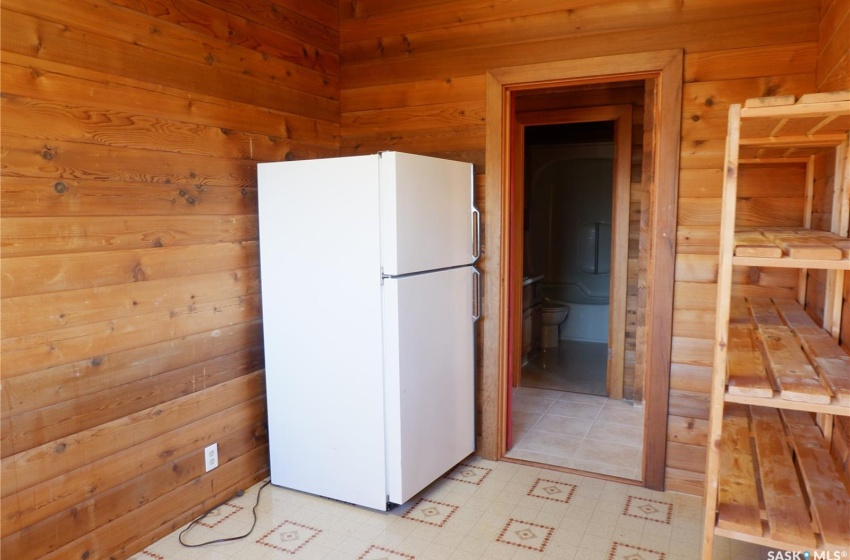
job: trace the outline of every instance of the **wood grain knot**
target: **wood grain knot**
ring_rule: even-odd
[[[67,190],[67,186],[64,182],[58,181],[60,182],[56,182],[53,186],[55,192],[59,194],[64,194]]]

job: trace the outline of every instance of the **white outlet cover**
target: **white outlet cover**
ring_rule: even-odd
[[[204,455],[205,457],[205,463],[206,473],[218,466],[218,458],[217,443],[215,443],[206,447]]]

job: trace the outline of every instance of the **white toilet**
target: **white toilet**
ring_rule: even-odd
[[[568,317],[570,308],[568,306],[549,300],[545,300],[541,309],[541,348],[557,348],[559,345],[559,330],[560,326]]]

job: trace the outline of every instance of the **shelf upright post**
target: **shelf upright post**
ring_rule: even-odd
[[[725,158],[719,248],[719,259],[717,283],[716,324],[711,391],[705,483],[705,513],[702,555],[703,560],[712,560],[719,487],[718,485],[720,441],[723,417],[726,376],[732,276],[732,254],[734,250],[738,171],[741,104],[732,104],[729,111],[728,128]]]

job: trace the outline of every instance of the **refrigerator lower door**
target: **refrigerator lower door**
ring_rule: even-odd
[[[473,270],[471,266],[384,280],[384,352],[388,495],[390,502],[400,504],[405,502],[474,451],[474,411]]]

